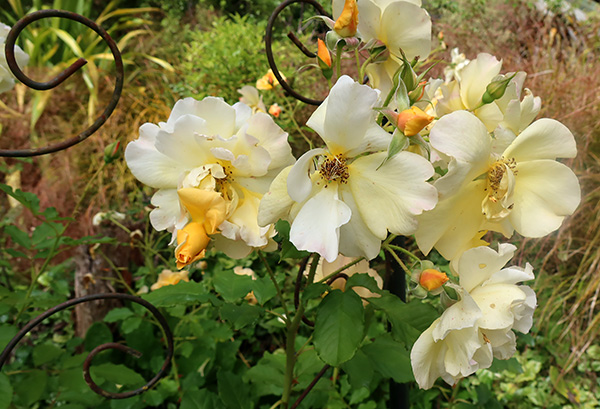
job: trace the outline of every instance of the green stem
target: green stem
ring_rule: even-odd
[[[390,244],[387,244],[387,248],[388,247],[392,249],[400,251],[407,255],[416,261],[421,261],[421,259],[411,252],[399,246]]]
[[[323,278],[318,281],[318,283],[326,282],[328,280],[332,277],[342,272],[347,269],[365,259],[363,258],[365,257],[360,257],[345,265]]]
[[[390,245],[386,245],[385,250],[387,250],[401,267],[404,271],[406,274],[410,276],[411,274],[410,270],[407,267],[402,261],[393,249],[388,246]]]
[[[275,275],[263,254],[261,251],[258,251],[258,255],[264,264],[271,280],[273,283],[276,290],[277,295],[279,299],[285,314],[285,318],[286,326],[289,321],[290,314],[285,303],[281,289],[276,279]]]
[[[304,303],[300,302],[298,309],[293,319],[289,325],[287,330],[286,345],[286,368],[284,376],[284,389],[281,401],[283,409],[287,409],[291,394],[293,385],[293,373],[296,360],[295,341],[298,329],[301,323],[305,308]],[[319,259],[319,254],[314,254],[311,265],[307,281],[307,285],[309,285],[313,282]]]
[[[336,78],[339,79],[341,75],[341,60],[342,50],[344,45],[341,41],[337,43],[335,59],[336,73]]]

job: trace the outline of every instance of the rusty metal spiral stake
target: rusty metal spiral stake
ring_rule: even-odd
[[[149,389],[153,386],[163,377],[171,362],[174,351],[173,335],[163,315],[159,312],[157,308],[147,301],[139,297],[126,294],[121,294],[109,293],[107,294],[97,294],[85,296],[70,300],[56,306],[45,312],[29,322],[8,344],[0,356],[0,371],[5,364],[14,348],[25,335],[44,320],[52,315],[78,304],[97,300],[110,299],[116,299],[130,301],[141,305],[150,311],[160,324],[166,339],[167,347],[167,355],[161,368],[155,376],[143,386],[135,390],[121,393],[113,393],[106,391],[98,386],[92,379],[89,371],[93,358],[99,353],[108,349],[117,349],[139,358],[142,354],[138,351],[121,344],[113,343],[102,344],[90,352],[83,365],[84,378],[89,387],[98,394],[106,398],[113,399],[123,399],[141,394]]]
[[[330,17],[318,1],[314,0],[286,0],[276,8],[270,17],[266,28],[265,43],[267,58],[270,67],[278,81],[285,90],[296,99],[311,105],[319,105],[324,101],[309,98],[302,95],[292,89],[282,76],[275,62],[272,49],[272,36],[273,26],[276,19],[283,10],[290,5],[296,3],[304,3],[312,5],[321,15]],[[307,49],[291,30],[287,35],[294,44],[309,58],[316,58],[315,54]]]
[[[5,53],[8,66],[17,79],[27,86],[36,90],[49,90],[55,88],[88,62],[82,57],[53,79],[46,82],[37,82],[26,76],[19,67],[15,58],[15,47],[16,39],[25,27],[38,20],[53,17],[66,18],[85,25],[94,31],[106,42],[114,57],[116,68],[116,81],[114,91],[109,103],[102,113],[93,124],[78,135],[60,142],[36,149],[0,150],[0,157],[28,157],[42,155],[66,149],[86,139],[99,129],[107,120],[114,110],[120,98],[123,86],[124,72],[121,54],[115,42],[105,30],[90,19],[69,11],[48,9],[34,12],[22,18],[13,26],[6,39],[5,48]]]

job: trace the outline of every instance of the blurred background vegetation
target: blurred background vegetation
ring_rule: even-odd
[[[165,234],[152,233],[147,223],[147,208],[152,190],[137,184],[122,158],[106,165],[103,161],[105,147],[118,140],[123,145],[136,138],[141,123],[165,121],[176,100],[185,97],[221,96],[229,103],[237,102],[242,85],[252,85],[268,71],[263,40],[266,22],[277,0],[186,0],[42,1],[0,0],[0,21],[10,25],[30,11],[45,8],[59,8],[78,12],[101,23],[118,43],[126,64],[125,88],[118,107],[105,126],[85,142],[58,154],[24,160],[8,158],[0,163],[0,175],[5,184],[38,197],[18,197],[20,205],[6,195],[0,197],[1,224],[0,290],[0,346],[38,310],[73,296],[73,270],[81,260],[81,247],[91,259],[98,246],[111,246],[124,257],[102,267],[117,272],[110,285],[136,292],[154,283],[161,268],[172,268]],[[591,408],[600,406],[600,115],[600,10],[592,1],[433,0],[423,1],[433,20],[434,32],[448,47],[434,57],[449,62],[450,49],[457,47],[471,60],[480,52],[488,52],[503,60],[503,72],[528,71],[525,86],[542,99],[541,117],[555,118],[568,126],[576,137],[580,154],[568,163],[579,176],[583,192],[582,204],[557,232],[541,240],[514,238],[520,249],[516,264],[530,263],[535,267],[538,305],[531,334],[519,336],[520,351],[513,360],[496,362],[490,370],[482,370],[453,389],[442,383],[431,391],[410,391],[414,407],[507,407],[511,408],[580,407]],[[89,62],[78,74],[51,92],[35,92],[18,83],[13,91],[0,95],[0,148],[39,146],[77,134],[93,120],[110,98],[114,84],[112,60],[104,43],[83,25],[55,18],[31,25],[19,38],[19,44],[32,57],[26,72],[35,79],[48,79],[82,56]],[[217,399],[203,392],[185,393],[186,384],[202,383],[192,376],[199,368],[184,364],[149,397],[108,404],[95,400],[92,406],[71,397],[66,389],[61,397],[53,393],[68,384],[73,361],[82,347],[65,313],[28,337],[8,372],[17,395],[14,407],[176,407],[197,400]],[[204,348],[215,351],[214,370],[228,359],[249,359],[253,364],[274,358],[278,344],[276,319],[265,328],[248,327],[244,324],[216,328]],[[274,48],[282,72],[305,94],[322,98],[328,87],[307,60],[285,36],[314,12],[300,7],[283,15],[276,28]],[[303,125],[313,109],[297,102],[277,88],[261,93],[268,108],[274,102],[284,109],[277,121],[288,133],[296,154],[307,148],[314,136]],[[120,328],[134,345],[153,331],[123,312]],[[63,367],[44,382],[40,393],[28,396],[27,383],[39,381],[41,374],[28,368],[52,364],[60,359]],[[370,386],[376,405],[347,394],[344,407],[375,408],[381,405],[388,392],[385,385]],[[192,270],[196,279],[234,266],[230,260],[212,254],[205,269]],[[97,340],[105,340],[119,317],[113,316],[85,336],[85,350]],[[125,213],[125,220],[94,226],[93,215],[110,210]],[[215,316],[208,313],[182,329],[182,336],[202,336],[191,324],[214,325]],[[50,251],[44,242],[59,236],[69,237]],[[173,308],[168,313],[184,322],[185,313]],[[144,347],[162,357],[160,343]],[[183,345],[178,356],[183,360],[193,352]],[[432,76],[442,75],[443,63],[432,69]],[[255,371],[254,375],[268,384],[268,377]],[[307,357],[306,370],[311,374],[313,362]],[[258,268],[251,258],[243,266]],[[301,38],[309,42],[311,30]],[[116,383],[134,384],[129,378]],[[51,206],[56,212],[44,213]],[[221,380],[228,375],[214,374]]]

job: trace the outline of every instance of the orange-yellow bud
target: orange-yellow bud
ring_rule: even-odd
[[[277,104],[272,104],[274,105],[271,105],[268,111],[269,114],[278,119],[282,111],[281,107]]]
[[[355,0],[345,0],[344,8],[341,14],[335,23],[334,28],[335,32],[342,37],[352,37],[356,35],[358,24],[358,8]]]
[[[433,269],[425,269],[421,274],[419,279],[419,283],[421,286],[429,291],[435,290],[441,287],[445,283],[449,280],[446,274],[437,270]]]
[[[407,136],[414,136],[433,121],[434,117],[426,113],[416,106],[412,106],[412,107],[403,111],[399,113],[397,123],[398,128]]]
[[[179,269],[203,258],[205,254],[205,250],[209,243],[210,239],[205,230],[203,224],[196,222],[190,222],[182,229],[177,232],[177,245],[175,252],[177,263],[177,268]]]
[[[320,39],[318,39],[317,42],[318,47],[318,51],[317,55],[320,60],[326,65],[330,68],[332,66],[332,62],[330,53],[325,43]]]

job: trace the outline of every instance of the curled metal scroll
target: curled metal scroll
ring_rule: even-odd
[[[324,101],[309,98],[304,96],[293,90],[280,73],[274,59],[272,48],[272,36],[273,26],[276,19],[283,10],[290,5],[296,3],[306,3],[312,5],[321,15],[330,17],[318,1],[314,0],[286,0],[277,7],[269,18],[266,29],[265,42],[267,58],[270,67],[281,86],[291,95],[295,98],[310,105],[319,105]],[[287,36],[308,58],[316,58],[315,54],[308,50],[296,36],[290,31]]]
[[[27,86],[36,90],[49,90],[55,88],[88,62],[82,57],[53,79],[46,82],[37,82],[26,76],[17,64],[15,57],[15,47],[16,39],[25,27],[38,20],[53,17],[66,18],[83,24],[93,30],[107,43],[114,57],[116,68],[116,81],[113,94],[109,103],[102,113],[93,124],[78,135],[60,142],[36,149],[0,150],[0,157],[28,157],[42,155],[66,149],[86,139],[99,129],[107,120],[114,110],[120,98],[123,86],[124,76],[123,63],[120,52],[115,42],[105,30],[90,19],[69,11],[48,9],[31,13],[21,19],[13,26],[6,39],[5,48],[5,53],[8,66],[17,79]]]
[[[92,390],[103,397],[111,399],[123,399],[142,394],[153,386],[163,377],[171,362],[174,351],[174,343],[172,333],[163,315],[159,312],[157,308],[147,301],[139,297],[127,294],[107,293],[109,294],[95,294],[77,298],[65,302],[54,307],[40,315],[31,321],[15,335],[5,348],[0,356],[0,371],[5,364],[14,348],[25,335],[44,320],[52,315],[78,304],[97,300],[112,299],[116,299],[130,301],[141,305],[150,311],[159,323],[164,333],[167,344],[167,355],[161,368],[154,377],[143,386],[135,390],[121,393],[111,393],[99,387],[93,380],[90,374],[90,368],[93,358],[99,353],[108,349],[117,349],[139,358],[142,354],[138,351],[121,344],[113,343],[102,344],[91,351],[85,360],[83,367],[85,381]]]

